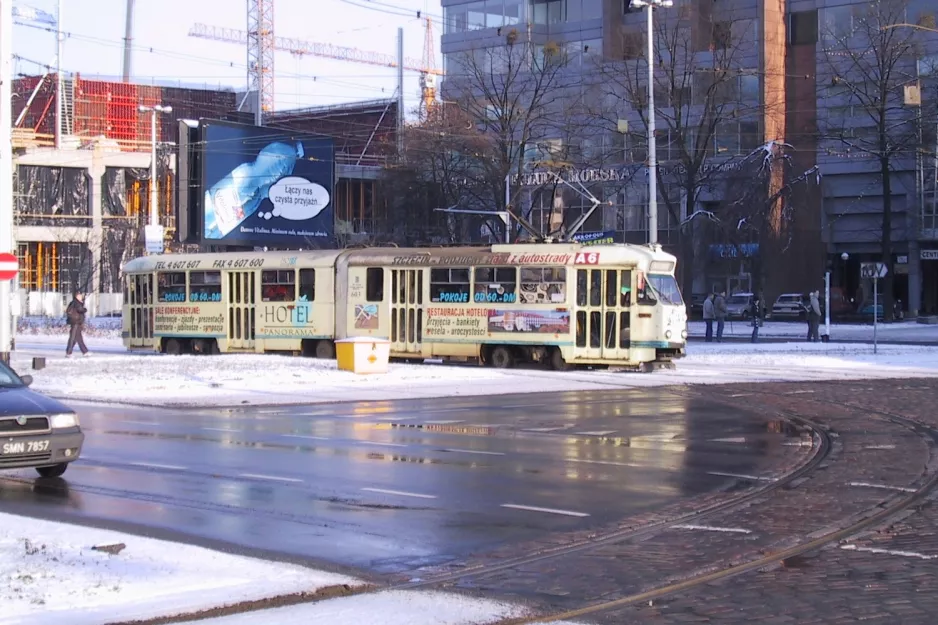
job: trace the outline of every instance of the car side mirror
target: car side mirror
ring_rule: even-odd
[[[20,378],[24,385],[28,387],[32,385],[34,381],[33,377],[30,375],[22,375],[24,376],[20,376]]]

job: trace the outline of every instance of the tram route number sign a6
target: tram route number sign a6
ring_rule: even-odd
[[[595,265],[599,263],[599,253],[595,252],[578,252],[575,257],[575,261],[574,261],[576,265]]]
[[[887,273],[887,268],[885,263],[861,263],[861,278],[866,279],[881,279],[885,277]]]
[[[18,275],[19,269],[19,262],[16,256],[10,253],[0,253],[0,281],[9,281],[14,279]]]

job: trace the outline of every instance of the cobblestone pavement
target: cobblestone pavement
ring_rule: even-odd
[[[612,544],[462,582],[460,587],[529,603],[541,613],[553,613],[626,597],[776,552],[849,525],[916,490],[936,468],[934,442],[903,424],[880,418],[873,411],[884,411],[938,427],[938,380],[741,385],[674,390],[698,396],[719,397],[728,404],[758,406],[764,414],[790,412],[829,427],[835,443],[825,462],[802,480],[751,502],[748,506],[705,521],[704,528],[669,529],[644,540]],[[850,623],[932,623],[938,613],[938,509],[934,494],[923,503],[891,520],[890,524],[756,572],[745,573],[643,605],[599,612],[577,620],[598,623]]]

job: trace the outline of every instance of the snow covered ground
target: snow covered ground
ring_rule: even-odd
[[[308,569],[303,567],[234,556],[221,552],[146,538],[5,514],[0,514],[0,602],[4,606],[0,622],[36,625],[68,623],[78,625],[151,618],[166,615],[168,610],[186,613],[237,602],[262,599],[287,593],[312,592],[324,587],[346,584],[354,587],[363,583],[350,577]],[[91,547],[121,543],[127,546],[114,556]]]
[[[341,586],[360,587],[366,583],[350,577],[292,565],[236,556],[206,549],[103,530],[0,514],[0,602],[4,606],[0,623],[93,625],[180,615],[262,599]],[[219,625],[247,625],[327,623],[331,625],[467,625],[526,615],[525,607],[440,592],[386,591],[379,593],[322,600],[318,602],[199,621]],[[93,550],[95,546],[122,544],[126,546],[116,554]]]
[[[214,357],[143,355],[126,353],[119,340],[89,336],[88,344],[93,353],[89,358],[63,359],[63,336],[19,336],[12,363],[19,372],[35,376],[34,389],[62,398],[161,405],[226,406],[278,404],[298,404],[358,400],[377,400],[659,386],[674,384],[714,384],[746,382],[919,377],[938,377],[938,346],[882,345],[874,356],[871,345],[856,343],[690,343],[687,357],[677,363],[677,370],[643,374],[609,371],[557,372],[531,369],[499,370],[469,366],[430,364],[415,365],[393,364],[388,374],[363,376],[337,370],[335,362],[270,355],[229,355]],[[47,356],[47,368],[31,372],[30,357],[38,355]]]
[[[938,325],[919,324],[915,320],[878,324],[877,332],[879,341],[887,341],[938,344]],[[803,322],[767,321],[760,329],[760,338],[785,338],[804,339],[807,335],[807,324]],[[873,325],[869,324],[831,324],[830,336],[833,341],[873,341]],[[747,321],[734,320],[725,324],[724,337],[751,337],[752,328]],[[691,321],[688,325],[689,336],[700,338],[705,336],[705,323],[701,321]],[[820,327],[821,335],[826,331],[823,321]]]

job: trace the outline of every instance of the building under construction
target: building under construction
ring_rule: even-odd
[[[14,198],[14,234],[21,263],[19,289],[25,314],[60,314],[65,294],[77,287],[99,296],[90,298],[92,312],[105,314],[119,310],[121,288],[119,271],[122,263],[143,253],[142,231],[149,213],[151,149],[151,112],[142,112],[139,107],[172,106],[172,112],[157,117],[157,183],[160,221],[167,231],[167,245],[172,249],[175,230],[175,147],[180,119],[210,118],[244,122],[244,114],[236,110],[241,99],[234,91],[201,90],[82,79],[79,75],[63,81],[61,125],[56,119],[56,75],[18,78],[13,87]],[[336,143],[336,181],[335,198],[336,232],[341,244],[386,226],[376,195],[376,181],[396,141],[398,99],[392,99],[267,114],[264,125],[332,136]],[[56,128],[62,127],[56,148]]]

